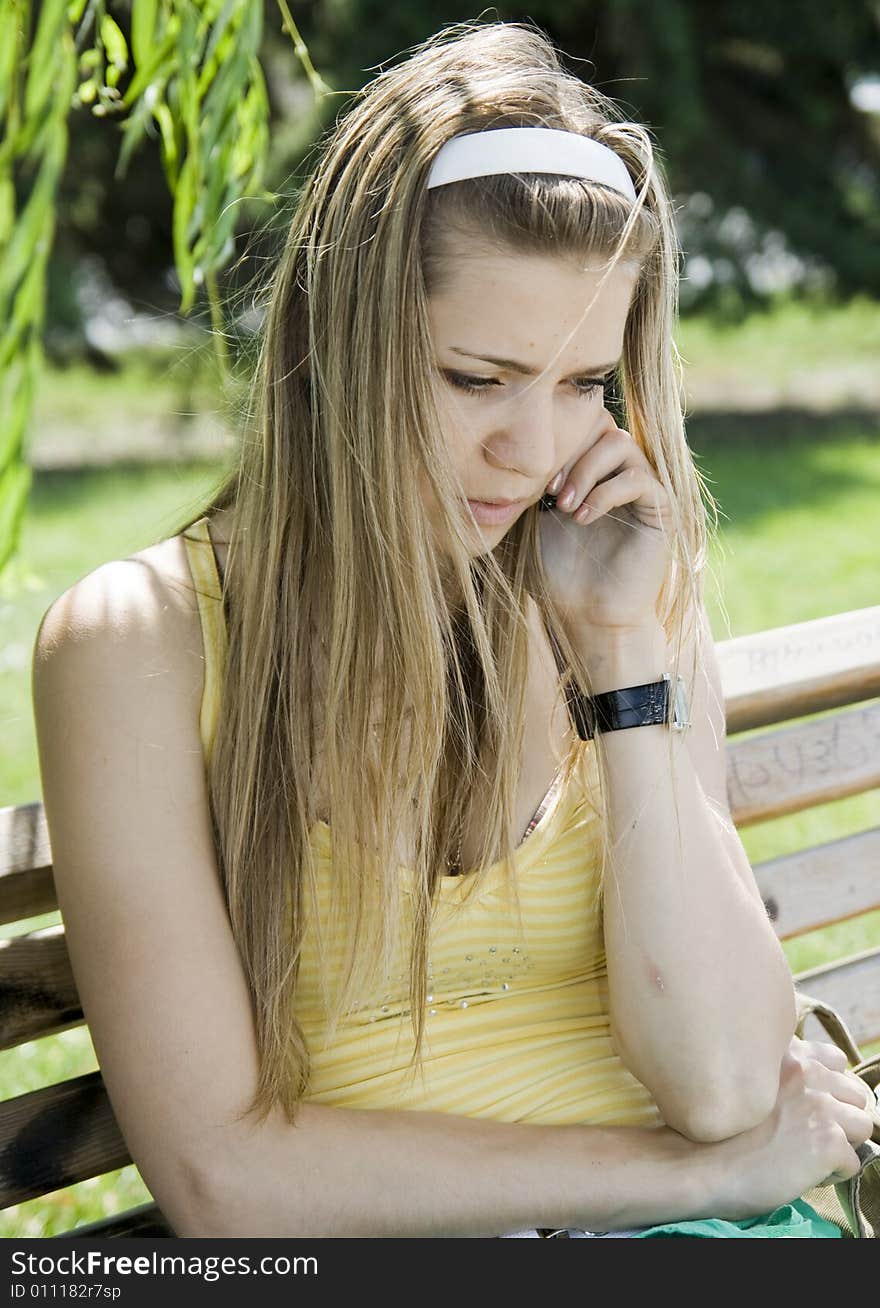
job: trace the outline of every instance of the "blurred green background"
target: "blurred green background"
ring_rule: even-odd
[[[712,555],[709,606],[716,640],[880,603],[880,322],[876,198],[877,102],[871,98],[880,60],[872,6],[856,4],[834,18],[813,6],[608,3],[548,3],[528,12],[576,59],[594,61],[599,84],[653,124],[666,152],[680,219],[683,317],[677,340],[686,365],[689,442],[725,515]],[[112,185],[115,142],[105,126],[83,115],[77,122],[62,196],[46,333],[49,362],[39,390],[28,457],[35,478],[19,553],[0,581],[0,806],[40,799],[40,785],[30,699],[30,663],[38,622],[53,598],[94,568],[165,537],[184,513],[197,510],[235,444],[235,414],[220,396],[203,306],[187,324],[177,320],[170,254],[170,208],[155,158],[146,156],[127,189]],[[368,69],[450,20],[474,16],[451,6],[372,5],[335,0],[295,10],[316,63],[332,86],[353,88],[369,76]],[[48,1236],[150,1198],[133,1166],[0,1213],[0,1236]],[[337,102],[316,107],[267,7],[266,61],[276,119],[271,184],[281,188]],[[742,832],[752,863],[880,824],[880,792],[874,791]],[[0,1053],[0,1083],[7,1098],[97,1067],[85,1028]],[[223,290],[245,349],[255,326],[246,291],[283,230],[283,212],[267,215],[256,206]],[[880,911],[785,946],[794,971],[880,944]],[[54,913],[23,925],[30,930],[59,921]],[[519,17],[519,12],[493,8],[485,17]],[[23,928],[0,928],[0,939]]]

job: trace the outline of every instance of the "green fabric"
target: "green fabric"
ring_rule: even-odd
[[[688,1220],[649,1227],[637,1232],[632,1238],[663,1237],[701,1237],[728,1238],[732,1237],[757,1238],[843,1238],[841,1230],[834,1224],[824,1219],[805,1201],[797,1199],[765,1215],[734,1221],[719,1219]]]

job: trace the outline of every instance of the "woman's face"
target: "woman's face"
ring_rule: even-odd
[[[469,506],[475,553],[494,548],[525,509],[539,500],[559,470],[566,472],[587,445],[603,411],[603,380],[620,360],[625,325],[638,270],[631,262],[615,267],[585,317],[584,310],[596,294],[602,272],[596,263],[583,270],[567,259],[485,250],[459,244],[445,283],[429,300],[429,314],[436,361],[435,390],[439,414],[467,498],[474,501],[515,500],[519,504],[491,514]],[[428,486],[422,488],[428,520],[438,527],[437,504]]]

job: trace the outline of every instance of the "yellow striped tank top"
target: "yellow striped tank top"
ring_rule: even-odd
[[[413,1047],[406,960],[402,953],[385,991],[369,995],[328,1044],[323,1038],[327,1023],[315,937],[307,929],[298,980],[297,1012],[311,1054],[311,1079],[305,1101],[348,1107],[427,1110],[507,1121],[558,1124],[661,1125],[663,1120],[650,1092],[625,1067],[611,1044],[604,938],[594,905],[600,857],[600,817],[589,796],[597,782],[593,741],[585,741],[579,763],[544,804],[528,837],[518,846],[514,861],[521,912],[519,919],[504,886],[503,863],[492,864],[476,894],[474,877],[443,877],[429,945],[429,988],[422,1067],[414,1077],[409,1065]],[[198,599],[204,646],[204,686],[199,722],[206,760],[213,741],[226,652],[226,633],[221,581],[205,517],[182,534]],[[317,820],[310,833],[321,887],[330,886],[330,827]],[[323,922],[330,899],[322,888],[318,910]]]

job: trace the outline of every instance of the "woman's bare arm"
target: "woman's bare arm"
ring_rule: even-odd
[[[294,1127],[277,1117],[255,1127],[226,1129],[214,1187],[203,1195],[196,1226],[179,1234],[226,1236],[443,1237],[490,1237],[531,1227],[621,1229],[712,1213],[712,1146],[693,1143],[668,1128],[511,1124],[425,1111],[355,1110],[304,1103]]]
[[[735,828],[718,822],[718,808],[727,805],[722,692],[705,613],[699,615],[708,635],[703,662],[697,671],[691,730],[680,737],[663,724],[601,733],[596,738],[608,775],[608,825],[614,865],[605,882],[604,917],[612,1032],[627,1067],[651,1090],[667,1123],[696,1140],[712,1141],[746,1131],[768,1117],[778,1090],[780,1065],[795,1028],[794,991],[790,968],[766,912]],[[637,632],[584,632],[578,642],[593,676],[595,692],[653,682],[673,666],[660,623]],[[682,675],[690,676],[691,650],[682,654]]]

